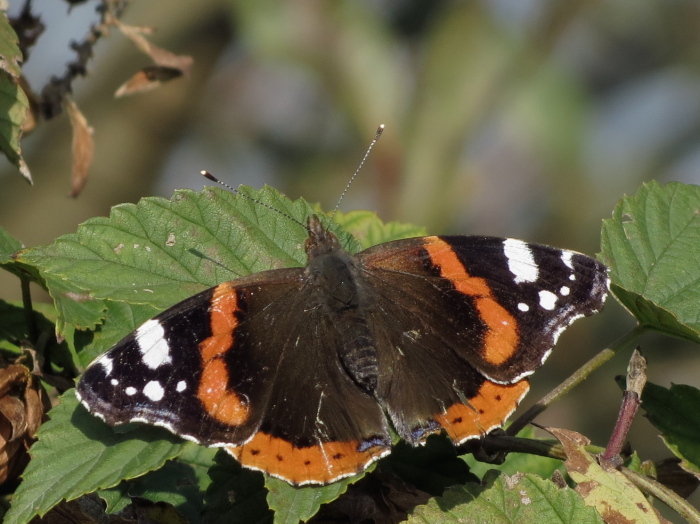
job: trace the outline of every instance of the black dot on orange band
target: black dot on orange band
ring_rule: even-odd
[[[500,395],[496,395],[495,398],[495,400],[499,401],[503,400],[502,399]]]
[[[453,419],[452,423],[455,424],[461,423],[463,420],[463,418],[461,417],[456,417],[458,418]]]
[[[259,454],[260,452],[260,450],[258,449],[251,449],[250,452],[250,454],[254,456]]]
[[[229,446],[225,449],[246,467],[261,470],[296,485],[313,483],[326,484],[358,472],[364,469],[372,462],[388,452],[388,446],[383,442],[376,443],[372,442],[344,441],[319,442],[315,445],[297,447],[291,442],[259,430],[247,443],[240,446]]]

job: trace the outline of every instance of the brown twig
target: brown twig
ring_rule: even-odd
[[[100,4],[96,9],[100,16],[100,21],[91,26],[87,36],[80,42],[71,42],[70,47],[76,52],[76,59],[66,64],[66,69],[63,75],[59,77],[54,76],[41,91],[41,111],[44,118],[50,119],[62,113],[65,98],[72,92],[72,83],[76,78],[87,74],[87,65],[93,54],[93,48],[100,39],[109,33],[109,27],[122,16],[130,0],[102,0]]]
[[[39,17],[32,13],[32,0],[26,0],[18,16],[9,20],[11,26],[17,35],[18,39],[18,47],[22,55],[24,64],[28,60],[31,48],[35,45],[39,37],[45,31],[45,26]]]
[[[641,403],[641,394],[646,382],[646,360],[641,354],[638,349],[635,349],[629,363],[627,374],[627,381],[626,388],[623,394],[623,399],[615,426],[612,432],[608,445],[602,454],[601,459],[609,462],[618,457],[626,440],[630,428],[636,414]]]

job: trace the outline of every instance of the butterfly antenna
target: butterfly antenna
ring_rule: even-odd
[[[199,173],[206,178],[221,185],[232,192],[245,198],[259,205],[275,212],[298,224],[305,229],[307,229],[307,225],[301,222],[290,215],[260,200],[250,196],[242,192],[217,178],[209,172],[205,170],[203,170]]]
[[[373,139],[367,149],[365,154],[356,170],[349,180],[341,194],[335,207],[331,215],[331,221],[332,221],[339,208],[340,204],[351,185],[359,173],[366,161],[369,156],[371,151],[376,143],[379,139],[384,129],[384,125],[382,124],[378,127]]]

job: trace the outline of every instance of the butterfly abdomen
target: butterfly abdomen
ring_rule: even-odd
[[[340,315],[336,324],[338,339],[340,343],[338,350],[340,359],[346,371],[356,383],[369,393],[374,392],[377,386],[379,368],[377,350],[366,320],[360,313],[357,308]]]

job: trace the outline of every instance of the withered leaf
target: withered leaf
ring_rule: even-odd
[[[181,77],[183,74],[182,70],[165,66],[148,66],[139,71],[123,84],[115,93],[115,98],[151,90],[170,80]]]
[[[76,197],[80,194],[86,183],[89,169],[93,161],[94,149],[93,128],[89,126],[84,116],[80,111],[74,101],[66,98],[65,105],[69,117],[73,132],[72,149],[72,167],[71,188],[70,197]]]

